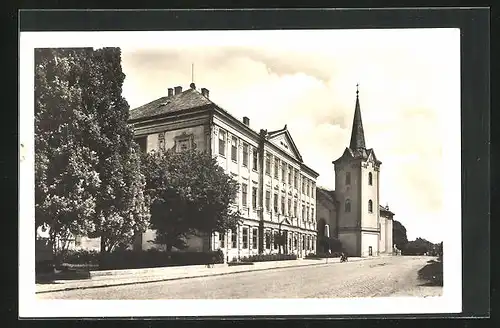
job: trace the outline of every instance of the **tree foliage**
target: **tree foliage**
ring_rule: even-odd
[[[92,140],[98,139],[99,129],[92,110],[84,106],[82,99],[86,90],[83,82],[87,73],[86,61],[92,49],[35,49],[35,128],[35,229],[41,226],[49,228],[53,245],[56,238],[69,232],[76,234],[85,234],[92,226],[92,219],[96,211],[96,191],[100,186],[99,174],[96,170],[99,158],[92,146]]]
[[[101,237],[101,251],[110,251],[116,246],[130,244],[136,232],[142,232],[147,228],[149,216],[148,203],[143,193],[145,182],[145,178],[141,171],[141,164],[140,151],[133,140],[133,129],[128,125],[129,111],[129,106],[127,102],[122,96],[122,88],[125,77],[121,67],[121,52],[119,48],[102,48],[94,51],[92,57],[92,65],[89,81],[89,88],[85,94],[85,105],[92,109],[99,124],[100,134],[94,146],[99,158],[99,163],[97,168],[101,181],[97,199],[93,233]]]
[[[414,240],[408,242],[402,252],[406,255],[422,255],[426,253],[430,254],[431,253],[438,255],[437,253],[438,249],[438,244],[434,244],[431,242],[423,238],[418,237]]]
[[[148,205],[143,193],[145,178],[141,173],[139,153],[133,139],[133,130],[127,125],[129,106],[121,95],[124,76],[121,67],[121,53],[119,48],[106,48],[95,50],[91,48],[59,49],[36,49],[35,54],[35,134],[36,229],[42,225],[49,226],[51,236],[78,235],[102,236],[101,251],[108,251],[117,245],[129,242],[135,231],[144,230],[148,220]]]
[[[403,250],[408,242],[406,228],[399,221],[395,220],[393,222],[393,242],[399,250]]]
[[[238,211],[233,205],[239,189],[239,185],[231,176],[227,175],[210,154],[193,149],[180,152],[175,152],[171,150],[164,152],[151,152],[145,156],[146,191],[152,202],[151,209],[151,227],[157,230],[158,241],[166,245],[167,250],[182,243],[182,239],[189,234],[209,234],[213,232],[223,232],[229,229],[235,229],[240,220]]]

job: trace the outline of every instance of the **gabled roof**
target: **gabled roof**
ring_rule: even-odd
[[[129,119],[133,121],[157,116],[189,109],[201,107],[209,105],[214,105],[214,103],[204,96],[201,93],[194,89],[188,89],[176,95],[162,97],[136,108],[131,110],[130,113]]]
[[[304,162],[303,161],[302,157],[297,147],[292,138],[290,133],[287,128],[287,125],[285,124],[284,128],[279,130],[268,132],[266,138],[271,142],[274,140],[278,139],[279,136],[284,136],[286,140],[290,145],[291,147],[291,151],[300,162]]]
[[[333,161],[333,164],[337,163],[345,159],[349,159],[352,160],[356,159],[367,160],[371,157],[377,165],[380,165],[382,162],[378,160],[373,149],[374,148],[367,149],[363,148],[357,149],[352,149],[348,147],[347,147],[341,157],[340,156],[337,160]]]

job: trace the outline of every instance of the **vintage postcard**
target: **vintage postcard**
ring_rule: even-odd
[[[20,210],[19,299],[20,317],[208,316],[460,313],[462,300],[461,237],[460,30],[444,29],[183,31],[147,32],[21,32],[20,37]]]

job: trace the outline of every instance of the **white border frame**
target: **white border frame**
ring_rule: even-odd
[[[265,32],[267,41],[296,37],[298,33],[309,34],[309,38],[322,37],[323,30],[275,30],[271,31],[214,31],[128,32],[21,32],[19,53],[20,61],[20,90],[19,143],[25,145],[20,150],[20,156],[25,158],[20,162],[19,191],[19,317],[90,317],[191,316],[318,315],[422,314],[458,313],[462,311],[461,215],[461,179],[460,92],[457,96],[455,107],[458,111],[451,113],[440,113],[442,121],[447,123],[443,130],[443,160],[447,165],[443,178],[445,187],[443,216],[445,220],[443,225],[447,230],[443,245],[445,254],[443,295],[439,297],[418,298],[411,297],[331,299],[259,299],[237,300],[167,300],[145,301],[69,301],[37,300],[35,295],[34,252],[35,247],[34,216],[34,121],[33,113],[34,103],[34,47],[76,47],[91,46],[95,47],[110,46],[158,47],[158,40],[164,39],[188,46],[195,40],[197,45],[239,45],[250,46],[258,43],[263,46],[261,35]],[[446,29],[457,42],[456,51],[460,51],[460,29]],[[198,35],[218,33],[217,39]],[[460,79],[455,86],[449,86],[460,90]],[[185,35],[197,33],[195,37]],[[246,33],[245,37],[241,37],[241,33]],[[362,30],[368,33],[372,30]]]

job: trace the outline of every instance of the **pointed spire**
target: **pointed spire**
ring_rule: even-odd
[[[354,117],[353,122],[351,138],[350,143],[350,147],[352,150],[366,148],[363,127],[362,123],[360,106],[359,101],[359,84],[357,84],[356,97],[356,101]]]

